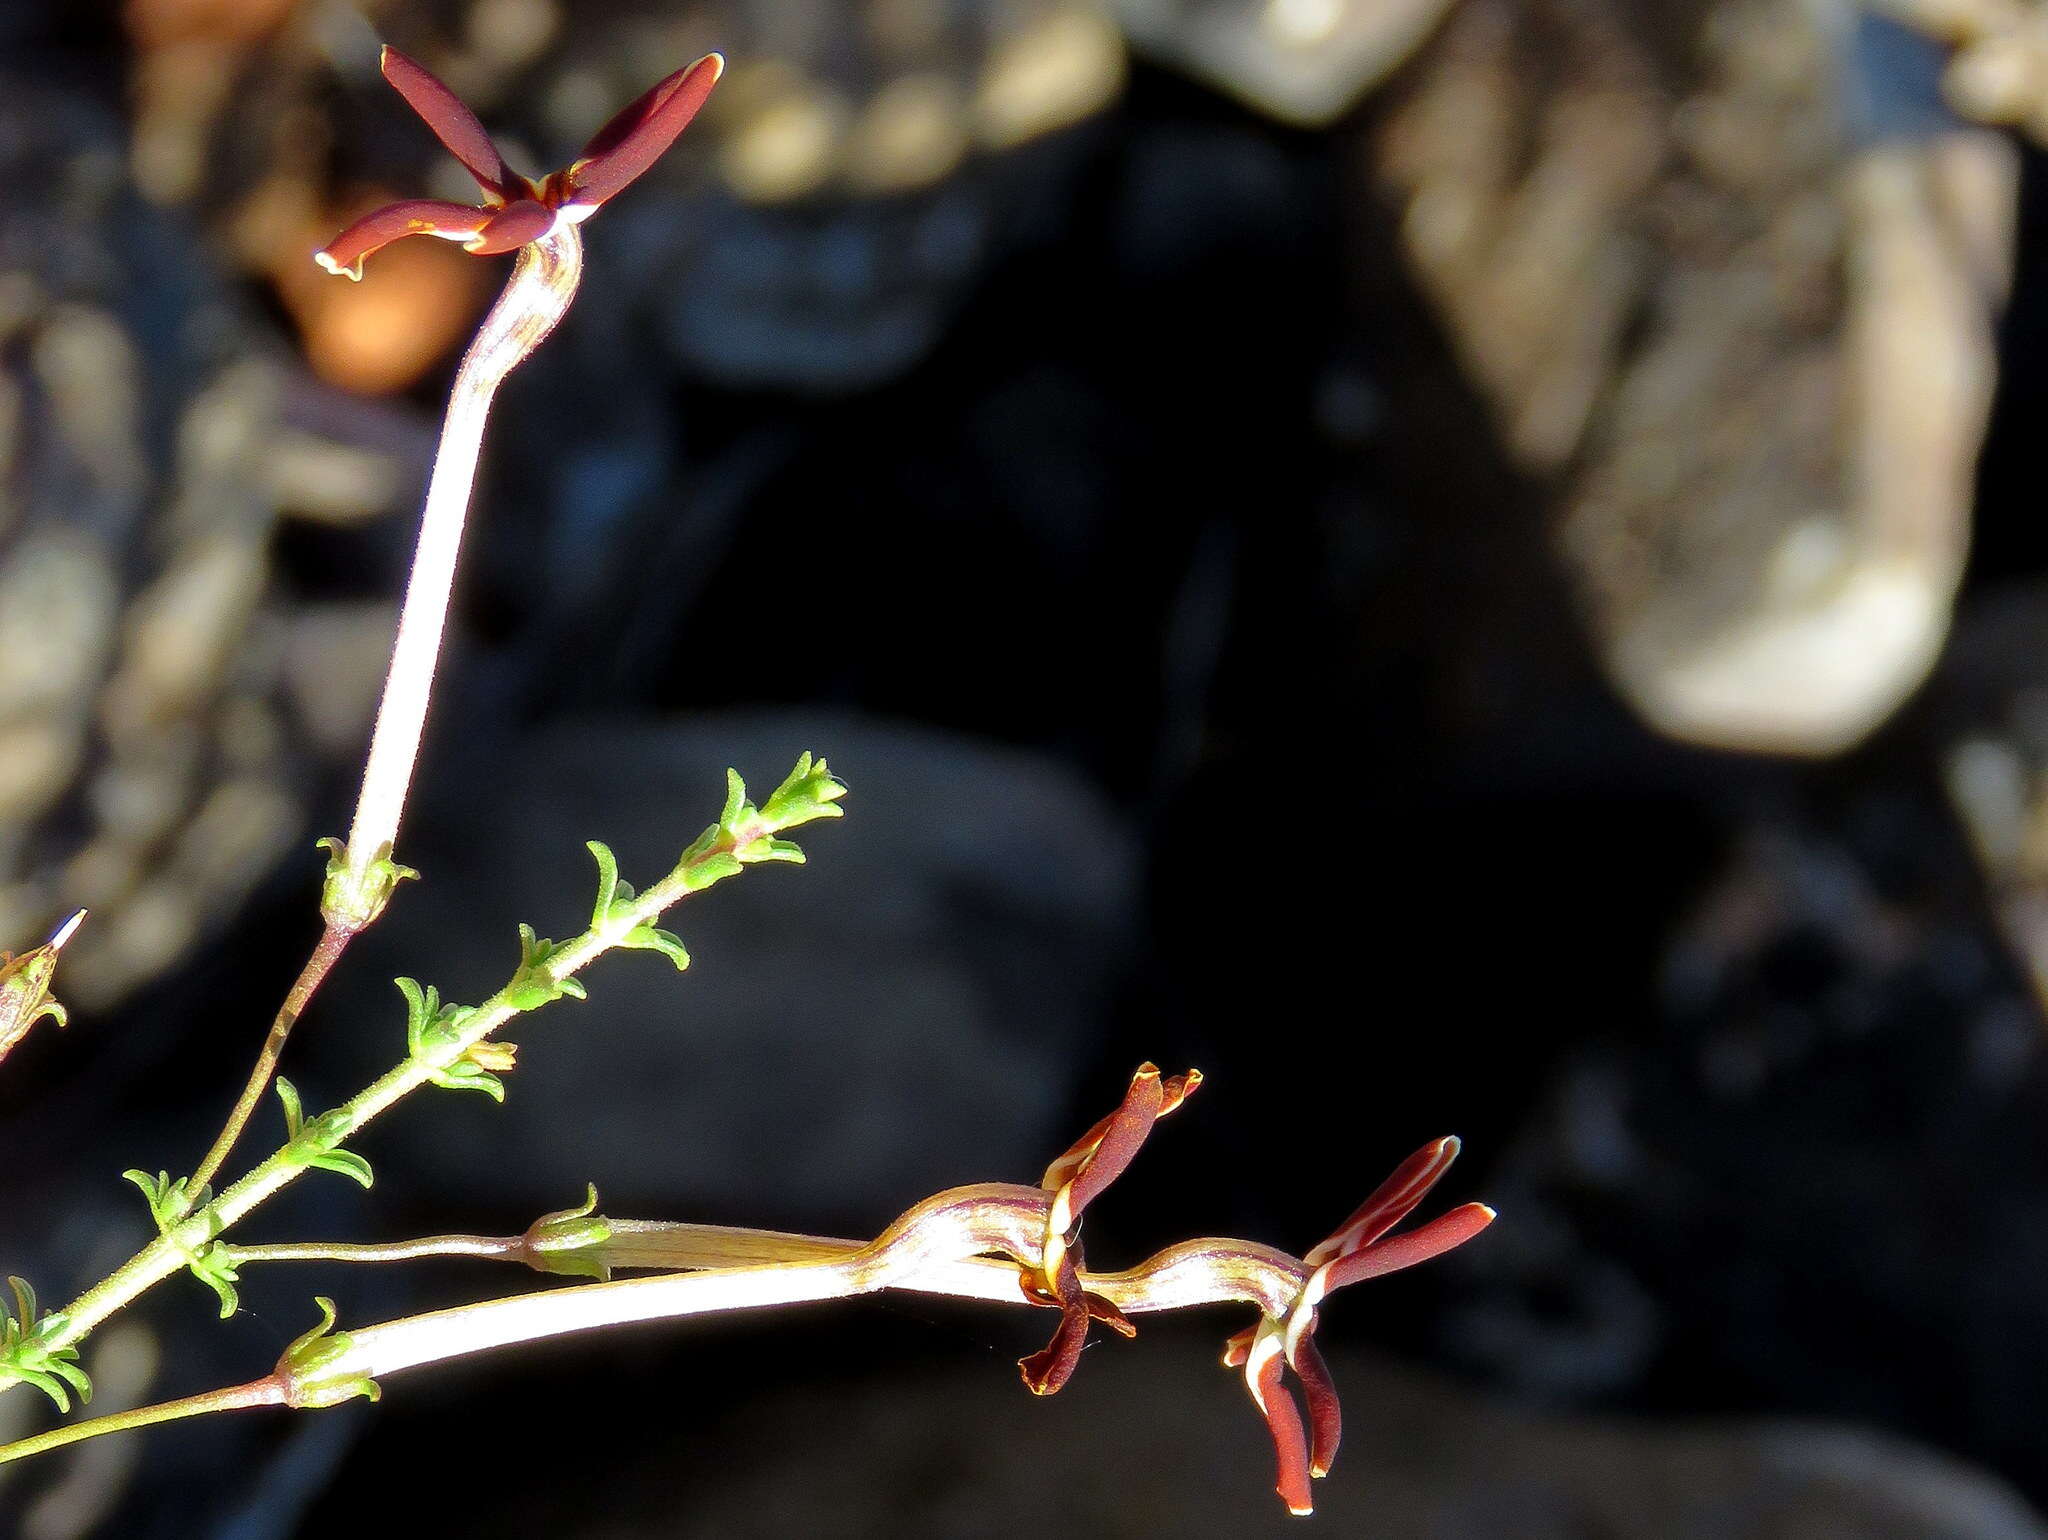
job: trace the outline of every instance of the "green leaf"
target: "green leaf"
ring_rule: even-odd
[[[668,957],[679,972],[687,969],[690,963],[689,955],[679,938],[670,932],[644,923],[627,932],[616,944],[623,948],[657,951]]]
[[[361,1155],[345,1150],[326,1150],[311,1157],[305,1162],[307,1166],[345,1176],[357,1182],[366,1190],[372,1188],[374,1176],[370,1163]]]
[[[795,767],[761,808],[762,821],[776,832],[820,819],[841,817],[843,810],[835,805],[847,792],[846,786],[831,774],[825,761],[805,752],[799,758]]]
[[[215,1244],[204,1249],[189,1266],[189,1270],[216,1294],[220,1302],[219,1319],[231,1319],[238,1309],[238,1293],[234,1285],[239,1276],[231,1255],[225,1247]]]
[[[304,1124],[302,1100],[296,1089],[288,1079],[279,1075],[274,1082],[275,1092],[282,1103],[287,1127],[287,1143],[297,1139]]]
[[[122,1172],[122,1177],[137,1186],[143,1193],[159,1233],[167,1233],[197,1209],[202,1208],[212,1200],[211,1186],[202,1185],[196,1191],[189,1189],[189,1177],[172,1178],[162,1170],[154,1176],[137,1168]]]
[[[217,1243],[222,1221],[211,1205],[212,1191],[206,1184],[190,1190],[188,1177],[172,1179],[165,1171],[152,1176],[142,1170],[128,1170],[122,1175],[143,1192],[159,1235],[172,1243],[182,1257],[188,1270],[220,1298],[222,1319],[230,1319],[239,1305],[233,1284],[239,1279],[229,1249]],[[197,1223],[204,1235],[196,1242],[186,1237],[186,1229]],[[296,1092],[285,1101],[288,1123],[296,1111]]]
[[[557,978],[552,969],[552,960],[568,946],[538,936],[531,926],[522,923],[519,927],[521,943],[521,964],[502,992],[508,1004],[520,1012],[533,1010],[565,995],[583,999],[588,995],[581,982],[572,977]]]
[[[592,916],[591,931],[601,933],[618,920],[637,895],[635,887],[619,878],[616,858],[608,846],[598,841],[588,841],[586,846],[592,853],[599,867],[599,889]]]
[[[92,1391],[90,1379],[76,1363],[77,1349],[52,1345],[52,1339],[68,1329],[68,1317],[61,1312],[39,1315],[35,1292],[25,1279],[10,1276],[7,1281],[15,1300],[16,1314],[10,1317],[0,1308],[0,1372],[34,1386],[50,1398],[60,1413],[71,1410],[67,1384],[82,1402],[89,1402]]]
[[[480,1091],[501,1104],[506,1100],[502,1079],[466,1057],[434,1075],[434,1083],[447,1089]]]
[[[719,826],[728,832],[750,808],[745,796],[745,785],[737,770],[729,767],[727,771],[727,798],[719,818]]]

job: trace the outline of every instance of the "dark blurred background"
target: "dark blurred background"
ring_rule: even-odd
[[[479,999],[510,971],[516,922],[574,930],[600,837],[645,881],[715,813],[728,763],[764,792],[808,748],[851,784],[845,821],[806,830],[809,867],[761,869],[676,913],[692,970],[626,954],[525,1027],[508,1102],[424,1094],[365,1134],[375,1192],[316,1176],[246,1226],[250,1241],[512,1232],[597,1183],[608,1213],[867,1235],[940,1186],[1033,1178],[1150,1059],[1210,1077],[1090,1220],[1098,1267],[1204,1232],[1307,1248],[1424,1139],[1466,1138],[1442,1201],[1488,1200],[1501,1220],[1453,1258],[1339,1297],[1324,1318],[1349,1430],[1314,1523],[1345,1535],[2044,1536],[2048,1190],[2041,986],[2048,977],[2048,546],[2038,514],[2048,9],[2028,0],[142,0],[96,6],[13,1],[0,9],[0,940],[18,948],[89,905],[58,982],[72,1026],[39,1029],[0,1073],[0,1262],[58,1305],[142,1242],[148,1218],[117,1172],[195,1163],[316,930],[317,836],[344,829],[452,361],[507,264],[406,241],[344,285],[307,260],[352,215],[396,196],[463,196],[460,172],[376,75],[379,38],[422,58],[474,104],[522,171],[560,165],[618,103],[710,47],[732,70],[676,151],[593,222],[577,308],[499,399],[404,859],[422,870],[304,1023],[285,1068],[312,1102],[341,1100],[403,1051],[400,972]],[[1258,1534],[1283,1530],[1263,1428],[1217,1351],[1238,1318],[1161,1321],[1090,1349],[1071,1388],[1041,1403],[1016,1382],[1045,1318],[890,1299],[633,1331],[393,1380],[380,1407],[195,1424],[0,1473],[0,1531],[33,1539],[442,1533],[590,1537]],[[464,1266],[252,1269],[234,1321],[181,1277],[94,1339],[95,1411],[254,1377],[334,1294],[345,1325],[530,1286],[525,1274]],[[0,1437],[45,1415],[25,1392],[0,1401]]]

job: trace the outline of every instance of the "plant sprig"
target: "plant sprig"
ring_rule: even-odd
[[[616,860],[599,859],[600,889],[591,927],[565,942],[543,946],[523,931],[521,964],[505,985],[476,1007],[426,1006],[428,987],[416,985],[422,1006],[415,1012],[408,992],[409,1052],[403,1061],[338,1108],[305,1120],[295,1091],[285,1094],[288,1142],[216,1196],[168,1174],[128,1173],[148,1197],[160,1228],[156,1238],[61,1312],[41,1319],[32,1336],[24,1325],[0,1349],[0,1391],[56,1373],[51,1356],[73,1347],[101,1323],[177,1271],[189,1267],[222,1297],[223,1315],[232,1314],[233,1250],[220,1244],[220,1235],[310,1169],[334,1170],[364,1182],[369,1168],[339,1146],[388,1109],[423,1086],[466,1077],[455,1065],[490,1063],[491,1035],[515,1017],[581,987],[574,976],[609,950],[647,948],[675,956],[653,924],[672,905],[760,862],[802,860],[802,851],[781,835],[808,822],[840,816],[845,789],[822,760],[807,754],[759,808],[749,801],[738,773],[728,771],[728,798],[718,821],[705,830],[664,877],[637,895],[618,879]]]

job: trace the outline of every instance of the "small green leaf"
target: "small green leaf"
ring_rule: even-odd
[[[701,891],[729,877],[737,875],[743,870],[742,863],[731,853],[721,851],[700,856],[686,863],[683,870],[685,891],[692,893]]]
[[[76,1365],[77,1349],[52,1345],[53,1339],[68,1329],[69,1317],[59,1311],[40,1316],[34,1291],[24,1278],[10,1277],[7,1281],[15,1300],[16,1314],[10,1317],[0,1308],[0,1373],[34,1386],[48,1396],[61,1413],[71,1410],[67,1384],[84,1403],[90,1401],[92,1389],[88,1376]]]
[[[835,805],[847,792],[846,786],[831,774],[825,761],[805,752],[799,758],[795,767],[761,808],[761,820],[776,832],[819,819],[841,817],[843,810]]]
[[[643,923],[619,939],[617,945],[623,948],[657,951],[669,958],[679,972],[687,969],[690,963],[689,955],[679,938],[672,933]]]
[[[234,1285],[239,1275],[226,1248],[216,1245],[207,1248],[188,1269],[202,1282],[215,1292],[220,1302],[219,1319],[231,1319],[238,1309],[238,1293]]]
[[[727,771],[727,797],[719,819],[720,828],[729,831],[749,808],[745,793],[745,785],[737,770],[729,767]]]
[[[538,936],[531,926],[522,923],[519,927],[521,943],[521,964],[503,991],[508,1004],[518,1011],[531,1011],[565,995],[580,999],[588,997],[584,986],[573,977],[556,977],[552,966],[554,958],[567,949],[568,943],[559,944]]]
[[[32,1332],[39,1316],[38,1301],[32,1286],[27,1280],[18,1276],[10,1276],[7,1281],[15,1299],[17,1308],[16,1318],[22,1335]],[[594,1186],[590,1189],[594,1200],[595,1191]]]
[[[346,1150],[327,1150],[313,1156],[304,1163],[310,1167],[345,1176],[357,1182],[366,1190],[373,1186],[374,1176],[370,1163],[361,1155]]]
[[[616,858],[608,846],[598,841],[588,841],[587,845],[597,862],[599,869],[599,889],[592,917],[591,930],[601,933],[619,917],[619,912],[636,897],[634,886],[619,879]]]
[[[806,859],[804,852],[794,842],[764,835],[752,841],[736,852],[738,859],[747,864],[778,861],[803,864]]]
[[[275,1092],[282,1103],[287,1127],[287,1143],[297,1139],[304,1124],[303,1109],[301,1097],[290,1081],[279,1075],[274,1082]]]
[[[480,1091],[501,1104],[506,1100],[503,1082],[496,1074],[484,1069],[466,1057],[434,1075],[435,1084],[449,1089]]]

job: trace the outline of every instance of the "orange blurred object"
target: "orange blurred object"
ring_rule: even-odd
[[[494,275],[493,264],[480,263],[453,244],[436,241],[406,241],[381,254],[375,275],[361,283],[337,283],[315,265],[310,254],[357,215],[391,201],[391,195],[373,190],[357,201],[294,222],[291,237],[278,243],[268,265],[280,297],[299,328],[309,364],[323,379],[359,394],[388,394],[409,387],[450,352],[474,325]]]
[[[292,8],[293,0],[127,0],[124,19],[131,38],[143,50],[196,41],[245,45],[260,40],[283,21]]]

